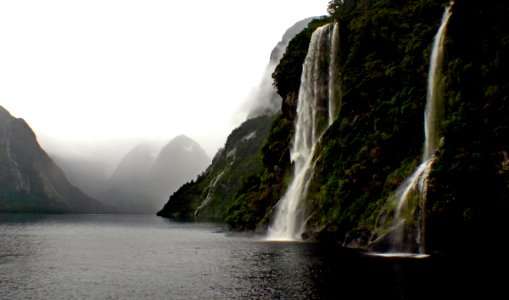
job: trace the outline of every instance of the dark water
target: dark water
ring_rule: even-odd
[[[507,278],[507,271],[498,277],[501,281],[480,281],[488,275],[478,265],[485,266],[481,260],[440,258],[416,259],[403,259],[372,257],[361,253],[323,245],[300,243],[273,243],[228,234],[224,227],[216,224],[175,223],[153,216],[107,215],[0,215],[0,299],[353,299],[438,299],[468,295],[472,291],[490,293],[503,286]]]

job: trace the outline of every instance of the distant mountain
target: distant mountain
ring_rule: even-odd
[[[70,184],[62,171],[39,145],[35,135],[29,126],[23,119],[15,118],[5,109],[0,106],[0,212],[66,212],[81,213],[106,212],[110,209],[101,203],[85,195],[82,191]]]
[[[150,209],[145,207],[147,203],[153,201],[148,185],[148,171],[154,161],[153,151],[149,145],[141,144],[134,148],[122,158],[117,167],[107,182],[103,192],[101,194],[100,199],[105,202],[115,207],[118,212],[132,213],[139,212],[144,212]]]
[[[156,151],[151,147],[145,144],[138,145],[123,158],[107,183],[105,190],[100,198],[104,202],[115,206],[118,212],[127,213],[154,213],[161,208],[168,197],[183,184],[195,177],[206,168],[210,160],[200,145],[188,137],[181,135],[172,140],[156,155]]]
[[[161,195],[163,196],[161,204],[165,202],[172,193],[178,189],[181,185],[194,178],[200,173],[204,171],[210,162],[209,158],[201,146],[191,139],[181,134],[168,143],[160,152],[153,166],[149,171],[150,185],[154,192],[157,196]],[[157,205],[156,211],[162,206]]]

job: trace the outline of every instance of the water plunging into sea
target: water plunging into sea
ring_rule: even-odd
[[[324,132],[333,121],[337,113],[336,95],[338,94],[337,83],[337,49],[339,36],[338,23],[331,23],[318,28],[312,35],[307,55],[304,62],[298,99],[296,120],[294,128],[295,132],[291,152],[291,159],[294,164],[294,171],[293,178],[286,192],[277,204],[275,218],[268,231],[268,239],[286,241],[301,240],[301,235],[305,228],[306,211],[304,202],[312,175],[314,164],[313,158],[316,144]]]
[[[443,59],[445,35],[448,22],[452,13],[452,4],[446,8],[442,18],[441,24],[435,37],[432,50],[428,77],[427,98],[424,120],[425,136],[425,140],[423,154],[420,164],[411,176],[406,179],[396,192],[397,202],[394,224],[395,231],[392,252],[413,252],[411,248],[413,243],[417,244],[418,252],[422,254],[425,252],[425,242],[424,237],[425,223],[425,211],[427,192],[427,184],[428,176],[435,158],[434,154],[439,146],[440,138],[438,127],[442,119],[442,108],[443,103],[442,86],[443,78],[441,72]],[[416,208],[409,207],[409,198],[417,193],[419,200],[419,216],[417,221],[415,241],[408,241],[406,235],[406,231],[412,221],[408,216],[413,215],[412,210]]]

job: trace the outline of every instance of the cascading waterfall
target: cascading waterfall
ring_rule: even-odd
[[[339,32],[337,23],[331,23],[318,28],[313,33],[303,67],[298,98],[296,121],[294,127],[295,132],[291,152],[291,159],[294,164],[294,171],[293,178],[285,194],[277,204],[275,218],[268,231],[268,240],[292,241],[301,240],[301,235],[305,228],[305,221],[306,215],[304,202],[312,175],[314,166],[313,158],[316,143],[324,132],[333,121],[337,114],[338,93],[339,77],[337,69],[337,53],[339,45]]]
[[[338,109],[341,105],[341,103],[337,103],[342,99],[340,79],[341,75],[339,67],[339,51],[338,53],[340,43],[339,36],[339,25],[336,23],[334,23],[332,30],[331,44],[330,49],[329,77],[328,91],[329,103],[328,109],[329,113],[329,127],[335,119],[338,114]]]
[[[193,216],[198,217],[200,213],[205,207],[211,203],[212,199],[212,194],[218,182],[222,177],[227,169],[226,167],[225,169],[220,172],[212,181],[208,187],[208,190],[207,195],[205,199],[197,209],[195,211]]]
[[[440,138],[438,127],[441,121],[443,97],[441,88],[443,79],[441,72],[443,56],[446,28],[451,15],[452,2],[444,12],[441,24],[435,37],[430,60],[430,64],[428,77],[427,100],[425,111],[424,125],[425,129],[425,141],[423,154],[421,163],[410,177],[406,179],[402,185],[397,189],[396,194],[398,201],[394,221],[396,234],[394,234],[393,249],[390,251],[399,252],[413,252],[412,245],[408,245],[408,241],[405,241],[405,228],[412,225],[407,224],[407,217],[413,213],[409,205],[409,200],[416,191],[419,201],[420,213],[417,220],[415,242],[419,253],[424,253],[424,237],[425,203],[427,195],[427,184],[428,176],[435,158],[434,154],[439,146]]]

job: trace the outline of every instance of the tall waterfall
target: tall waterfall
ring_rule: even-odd
[[[312,175],[314,166],[313,156],[316,144],[324,132],[333,121],[337,114],[340,91],[339,85],[338,61],[337,55],[339,44],[339,36],[338,23],[324,25],[316,29],[311,38],[307,55],[304,62],[298,99],[296,121],[294,127],[295,132],[291,152],[291,159],[294,164],[294,172],[292,181],[284,195],[277,204],[275,218],[268,231],[268,240],[285,240],[289,241],[300,240],[305,227],[306,212],[304,202]]]
[[[405,229],[413,226],[407,218],[413,214],[413,210],[409,202],[412,196],[417,193],[420,210],[417,222],[415,226],[415,241],[416,247],[419,253],[424,253],[424,237],[425,205],[427,194],[427,181],[430,170],[435,158],[434,154],[439,146],[440,138],[438,127],[442,119],[442,107],[443,103],[442,86],[443,77],[441,73],[445,38],[447,25],[451,15],[452,2],[444,12],[441,24],[435,37],[432,50],[428,77],[427,98],[424,121],[425,133],[425,140],[423,154],[421,163],[410,177],[406,179],[402,185],[396,190],[396,196],[398,200],[395,215],[395,226],[396,232],[392,251],[399,252],[413,252],[412,245],[414,241],[408,241],[406,235]]]

